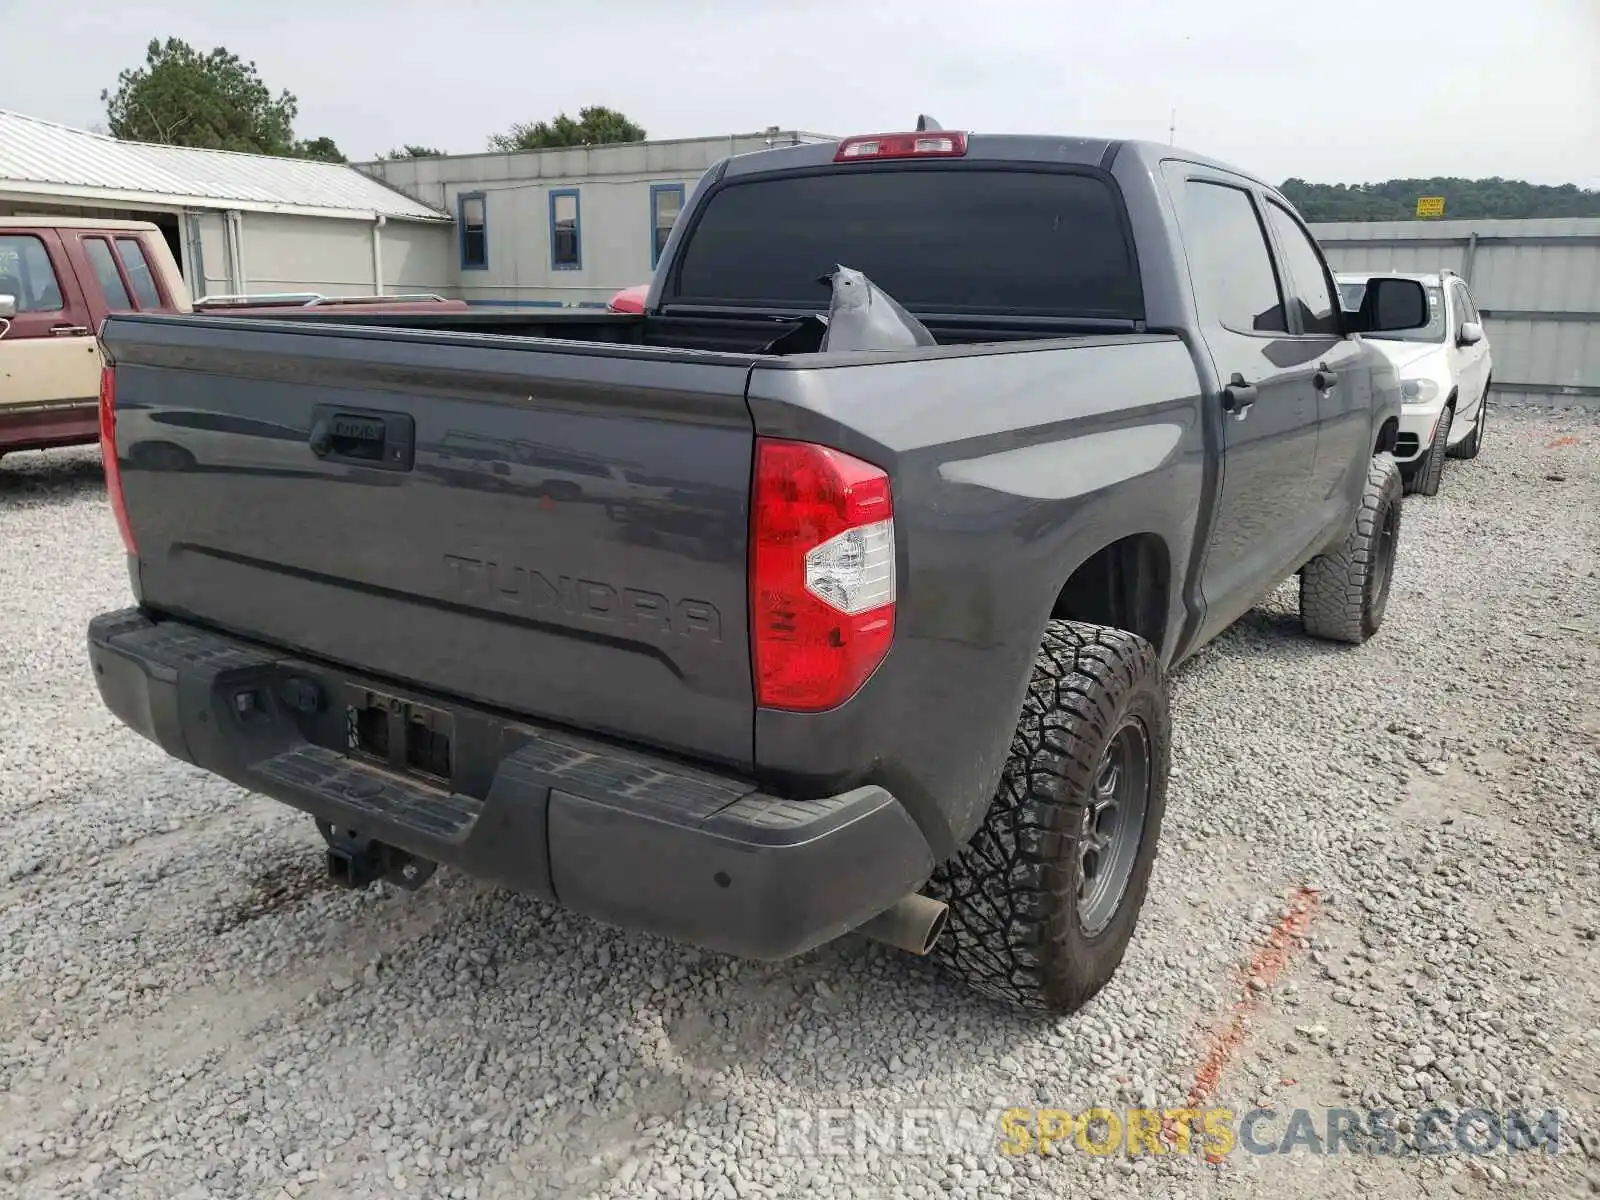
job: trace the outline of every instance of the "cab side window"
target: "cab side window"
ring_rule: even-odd
[[[1267,208],[1272,227],[1286,260],[1287,269],[1296,292],[1296,308],[1300,316],[1302,334],[1338,337],[1343,331],[1340,316],[1321,253],[1299,222],[1276,202],[1269,200]]]
[[[1199,180],[1187,180],[1184,189],[1184,226],[1194,284],[1201,302],[1226,329],[1245,334],[1281,333],[1287,329],[1278,281],[1266,238],[1250,194],[1241,188]]]
[[[15,298],[18,312],[50,312],[63,310],[62,292],[44,244],[39,238],[29,235],[0,235],[0,294],[9,294]]]

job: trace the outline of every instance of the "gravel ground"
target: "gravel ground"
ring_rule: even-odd
[[[785,965],[750,965],[607,928],[444,871],[419,894],[330,890],[310,821],[165,758],[102,711],[84,663],[84,623],[128,596],[94,451],[13,456],[0,474],[0,1197],[737,1196],[1110,1196],[1577,1195],[1600,1186],[1600,559],[1600,417],[1501,411],[1481,459],[1450,465],[1439,498],[1407,500],[1396,586],[1383,632],[1357,652],[1305,640],[1287,587],[1175,675],[1175,771],[1164,842],[1139,934],[1118,977],[1086,1010],[1067,1020],[1027,1018],[975,999],[918,963],[853,937]],[[1558,1111],[1560,1153],[1351,1155],[1095,1156],[1069,1145],[1052,1156],[1002,1154],[994,1107],[1180,1106],[1192,1095],[1242,1111],[1262,1102],[1308,1109],[1323,1130],[1328,1107],[1394,1109],[1401,1132],[1425,1108]],[[1287,911],[1293,933],[1263,959],[1257,949]],[[1284,1138],[1284,1115],[1256,1138]]]

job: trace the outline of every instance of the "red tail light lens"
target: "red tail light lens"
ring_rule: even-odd
[[[818,711],[836,706],[854,694],[882,661],[893,639],[896,593],[893,510],[889,478],[883,470],[833,449],[802,442],[757,438],[752,506],[751,585],[751,638],[758,706],[796,711]]]
[[[108,497],[126,552],[130,555],[137,554],[127,515],[116,448],[115,429],[115,376],[113,368],[103,367],[99,395],[99,417],[100,439]]]

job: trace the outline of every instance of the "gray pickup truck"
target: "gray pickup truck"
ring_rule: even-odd
[[[1282,196],[1253,176],[1165,145],[924,130],[732,156],[706,173],[670,239],[642,314],[484,312],[258,319],[117,315],[103,326],[102,425],[109,496],[125,541],[136,606],[92,621],[88,653],[105,704],[169,753],[315,816],[339,881],[417,886],[442,862],[610,922],[753,958],[784,959],[854,930],[933,956],[987,995],[1070,1012],[1110,979],[1132,934],[1149,878],[1165,802],[1170,742],[1165,674],[1296,572],[1309,634],[1359,644],[1382,622],[1395,558],[1402,490],[1392,456],[1399,390],[1359,332],[1424,324],[1428,307],[1416,282],[1379,277],[1347,316],[1318,247]],[[822,276],[841,263],[859,269],[928,327],[938,344],[906,350],[826,353],[795,338],[827,303]]]

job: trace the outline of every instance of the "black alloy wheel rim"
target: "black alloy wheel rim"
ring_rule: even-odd
[[[1113,921],[1125,897],[1137,863],[1147,815],[1152,772],[1150,740],[1142,722],[1130,717],[1120,726],[1108,742],[1086,804],[1078,851],[1077,917],[1084,934],[1092,938],[1103,932]]]
[[[1371,619],[1374,625],[1381,620],[1387,604],[1397,550],[1397,540],[1399,517],[1399,505],[1391,504],[1386,509],[1378,531],[1373,568],[1372,586]]]

